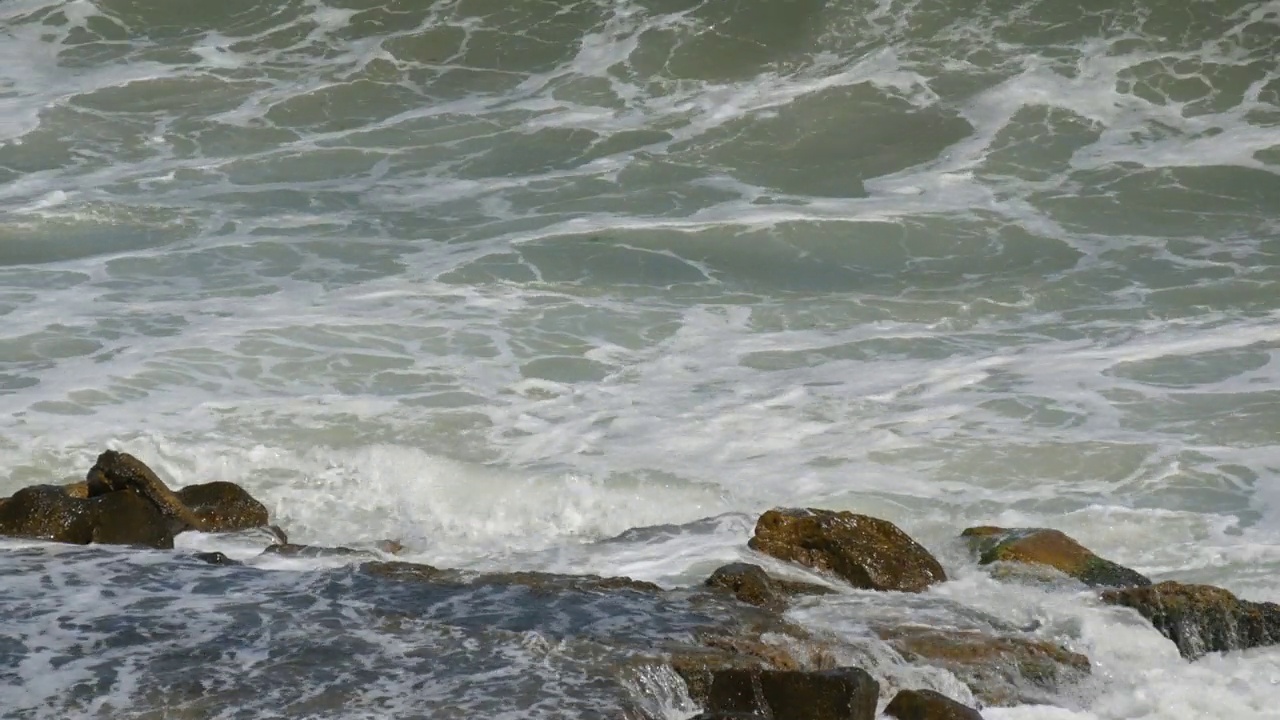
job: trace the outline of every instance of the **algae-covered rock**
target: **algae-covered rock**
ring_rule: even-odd
[[[1014,635],[1001,635],[971,630],[957,630],[908,625],[891,627],[872,627],[877,635],[909,662],[932,665],[946,669],[968,686],[975,696],[988,705],[999,706],[1046,702],[1065,688],[1088,677],[1091,671],[1089,658],[1048,641]]]
[[[979,562],[984,565],[1000,562],[1047,566],[1091,586],[1122,587],[1151,585],[1151,581],[1138,572],[1098,556],[1061,531],[1044,528],[1006,528],[984,526],[967,528],[962,534],[979,557]]]
[[[819,595],[833,593],[831,589],[817,584],[786,580],[770,577],[761,566],[748,563],[734,563],[720,567],[704,582],[707,587],[724,589],[731,593],[741,601],[758,606],[776,610],[785,609],[789,599],[797,595]]]
[[[865,589],[919,592],[933,584],[947,579],[940,563],[922,546],[891,522],[855,513],[813,509],[772,509],[759,518],[750,547],[771,556],[835,574],[856,587]]]
[[[1208,585],[1184,584],[1170,581],[1148,586],[1104,591],[1100,596],[1105,603],[1134,608],[1160,632],[1174,642],[1183,657],[1194,660],[1208,653],[1243,649],[1280,643],[1280,605],[1269,602],[1259,603],[1241,600],[1225,589]]]
[[[885,708],[885,715],[900,720],[983,720],[982,715],[976,710],[932,690],[901,690]]]

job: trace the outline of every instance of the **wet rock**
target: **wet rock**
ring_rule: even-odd
[[[724,712],[704,712],[693,716],[688,720],[762,720],[762,716],[750,713]]]
[[[983,720],[982,715],[976,710],[932,690],[901,690],[885,708],[885,715],[902,720]]]
[[[102,543],[138,545],[159,548],[172,548],[175,522],[163,514],[148,500],[130,489],[90,498],[73,497],[57,486],[32,486],[20,490],[0,506],[0,534],[76,544]]]
[[[269,520],[267,508],[236,483],[216,481],[188,486],[176,491],[176,498],[194,513],[204,525],[204,530],[210,532],[223,532],[249,529],[268,525]]]
[[[1096,555],[1069,536],[1057,530],[1042,528],[1004,528],[985,526],[968,528],[961,533],[973,550],[979,554],[979,562],[984,565],[1000,562],[1051,567],[1090,586],[1124,587],[1150,585],[1151,581],[1140,573]]]
[[[1134,608],[1160,632],[1174,642],[1183,658],[1194,660],[1208,653],[1243,649],[1280,643],[1280,605],[1269,602],[1259,603],[1241,600],[1227,590],[1209,585],[1183,584],[1169,581],[1150,586],[1104,591],[1100,597],[1106,603]]]
[[[180,527],[176,519],[159,511],[151,500],[132,490],[126,490],[84,500],[91,506],[94,520],[92,526],[91,543],[135,545],[166,549],[173,548],[174,536]]]
[[[187,527],[202,531],[207,529],[206,523],[200,518],[142,462],[130,454],[108,450],[100,454],[95,464],[86,475],[88,498],[92,498],[128,489],[132,489],[155,505],[161,513],[177,520]]]
[[[68,496],[60,487],[41,485],[22,488],[0,505],[0,533],[7,536],[31,538],[78,544],[91,543],[94,519],[91,506],[87,500]]]
[[[766,512],[758,520],[754,536],[749,542],[751,548],[777,558],[833,573],[858,588],[918,592],[935,583],[947,580],[943,568],[929,552],[892,523],[873,517],[851,513],[811,509],[775,509]]]
[[[750,604],[775,610],[781,610],[785,608],[790,598],[799,595],[820,595],[835,592],[829,588],[817,584],[777,579],[770,576],[760,566],[747,563],[733,563],[717,568],[705,582],[706,586],[726,590],[742,601]]]
[[[940,629],[921,626],[873,627],[877,635],[908,661],[942,667],[966,684],[977,698],[986,704],[996,706],[1044,703],[1070,685],[1085,680],[1091,671],[1089,658],[1050,642],[1011,635],[995,635],[977,631]]]
[[[690,698],[701,707],[708,707],[711,685],[719,672],[730,669],[747,670],[819,671],[835,669],[840,663],[836,660],[839,649],[826,639],[814,637],[802,628],[789,623],[779,622],[766,627],[759,626],[735,633],[703,632],[696,634],[696,647],[686,647],[670,655],[668,664],[684,681]]]
[[[825,671],[791,671],[744,669],[727,669],[715,673],[709,690],[706,709],[713,713],[746,713],[768,718],[786,718],[790,720],[874,720],[880,685],[868,674],[860,668],[844,667]]]

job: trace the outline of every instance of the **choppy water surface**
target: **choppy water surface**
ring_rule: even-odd
[[[246,484],[300,543],[358,544],[399,537],[414,560],[461,567],[625,574],[671,587],[697,581],[720,562],[743,557],[754,513],[774,505],[817,505],[887,516],[929,545],[957,579],[933,592],[1042,631],[1092,658],[1101,681],[1057,709],[1029,706],[987,712],[994,719],[1266,718],[1280,699],[1280,652],[1266,649],[1185,664],[1156,632],[1080,593],[1009,589],[972,568],[954,535],[975,523],[1059,526],[1102,554],[1158,577],[1217,583],[1253,600],[1280,598],[1280,3],[1259,0],[1079,2],[793,0],[315,1],[5,0],[0,10],[0,471],[0,492],[82,474],[105,445],[133,451],[178,485],[225,478]],[[411,641],[368,619],[359,584],[302,563],[251,575],[201,567],[176,555],[14,546],[0,554],[5,621],[18,640],[0,640],[0,703],[17,717],[411,716],[588,717],[594,680],[575,677],[575,654],[539,655],[516,630],[473,624],[465,611],[419,618]],[[291,657],[290,696],[266,701],[244,669],[275,652]],[[859,618],[834,599],[796,614],[800,621],[856,635]],[[226,693],[201,706],[192,687],[154,678],[196,667]],[[491,672],[545,679],[535,693],[486,686]]]

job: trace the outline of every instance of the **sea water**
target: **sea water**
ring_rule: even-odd
[[[697,583],[722,562],[756,558],[744,547],[758,512],[777,505],[847,509],[891,519],[937,553],[953,579],[928,593],[1024,627],[1092,658],[1094,680],[1048,705],[984,710],[991,720],[1271,719],[1280,703],[1280,651],[1264,648],[1187,662],[1148,624],[1078,588],[1000,583],[976,567],[956,537],[968,525],[1051,526],[1154,578],[1218,584],[1250,600],[1280,600],[1280,6],[1275,0],[970,0],[225,0],[6,0],[0,4],[0,495],[29,484],[75,481],[107,446],[137,454],[174,485],[231,479],[261,498],[296,543],[362,546],[397,538],[409,560],[467,569],[626,575],[672,588]],[[394,634],[359,610],[374,601],[340,561],[262,560],[252,573],[198,566],[180,553],[65,548],[10,540],[0,554],[0,712],[12,717],[592,717],[596,688],[580,671],[590,653],[516,621],[521,602],[490,598],[400,608],[415,632]],[[863,632],[862,596],[845,594],[794,609],[789,619],[839,636]],[[916,679],[969,701],[958,682],[938,670]],[[676,696],[654,711],[679,719],[693,711]],[[218,546],[217,537],[181,536],[180,548]]]

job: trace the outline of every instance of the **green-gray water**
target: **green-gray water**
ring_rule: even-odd
[[[821,505],[890,517],[950,561],[952,597],[981,606],[1004,602],[953,542],[960,527],[981,523],[1059,526],[1103,554],[1155,576],[1214,582],[1252,599],[1280,599],[1280,3],[1258,0],[1083,2],[688,0],[297,0],[6,0],[0,4],[0,493],[81,473],[105,445],[146,457],[177,485],[221,478],[245,483],[299,541],[333,545],[400,537],[415,559],[448,565],[622,574],[679,586],[738,556],[754,513],[775,505]],[[1280,655],[1272,651],[1185,666],[1156,634],[1063,593],[1027,594],[1000,611],[1090,655],[1108,682],[1057,709],[994,710],[988,720],[1264,718],[1275,708]],[[92,666],[42,633],[61,598],[81,593],[98,555],[68,563],[48,608],[18,588],[1,597],[22,641],[3,645],[0,704],[24,717],[64,717],[60,699]],[[126,657],[136,671],[100,686],[114,708],[149,709],[146,678],[160,657],[142,644]],[[553,717],[572,686],[535,697],[465,695],[482,716]],[[443,712],[463,672],[431,679],[446,688],[415,712]],[[635,526],[675,526],[636,542],[601,542]],[[373,694],[354,693],[347,717],[379,716]],[[0,557],[0,573],[33,567],[25,556]],[[830,608],[807,621],[857,626]],[[92,647],[87,629],[66,647]]]

